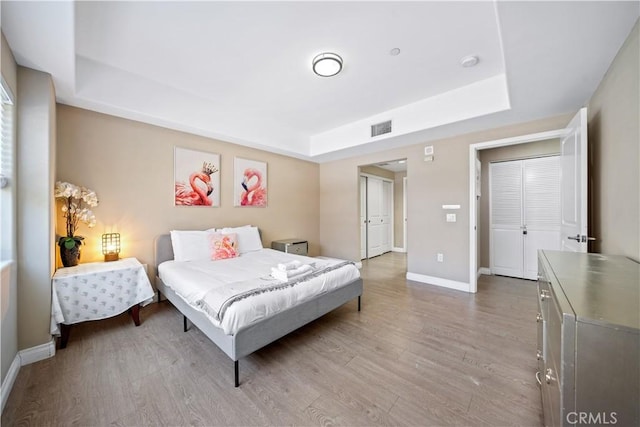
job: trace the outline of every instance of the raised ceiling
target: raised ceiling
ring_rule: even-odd
[[[58,102],[315,161],[329,160],[486,128],[527,121],[576,111],[588,101],[640,14],[639,2],[276,2],[14,2],[2,0],[2,29],[19,64],[53,74]],[[326,51],[338,53],[344,60],[343,72],[332,78],[317,77],[310,68],[313,56]],[[392,119],[392,133],[371,138],[370,125]],[[460,60],[467,55],[477,55],[480,63],[470,68],[461,67]],[[390,55],[392,48],[400,48],[400,55]]]

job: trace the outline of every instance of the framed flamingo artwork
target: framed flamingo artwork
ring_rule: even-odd
[[[267,163],[235,157],[234,162],[234,206],[240,206],[267,207]]]
[[[174,154],[174,205],[179,206],[195,206],[220,207],[220,155],[212,153],[176,147]]]

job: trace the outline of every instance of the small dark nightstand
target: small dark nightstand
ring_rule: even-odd
[[[270,248],[277,250],[288,253],[307,256],[308,254],[308,241],[302,239],[295,238],[291,239],[285,239],[273,241]]]

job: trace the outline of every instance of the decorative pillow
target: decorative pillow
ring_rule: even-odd
[[[199,231],[191,230],[185,231],[173,230],[170,232],[175,261],[189,261],[206,260],[210,259],[209,254],[209,239],[208,237],[211,233],[207,231]]]
[[[243,254],[245,253],[259,250],[263,248],[259,232],[257,227],[247,225],[247,226],[228,228],[224,228],[217,231],[223,234],[235,233],[237,236],[238,246],[237,246],[239,254]]]
[[[213,233],[209,235],[210,247],[210,260],[217,260],[233,258],[239,256],[237,249],[238,246],[237,241],[237,235],[233,233],[224,234],[220,233]]]

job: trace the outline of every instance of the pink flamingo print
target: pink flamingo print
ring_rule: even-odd
[[[175,184],[175,205],[181,205],[194,206],[198,205],[207,206],[211,206],[212,202],[208,196],[213,192],[213,188],[211,184],[211,174],[219,171],[210,163],[204,162],[203,165],[202,170],[191,174],[189,180],[189,185],[183,182],[179,182]],[[200,180],[206,187],[206,192],[201,186],[196,183],[196,180]]]
[[[215,242],[213,260],[233,258],[238,255],[235,246],[235,242],[228,236],[223,236],[222,240],[216,243]]]
[[[242,184],[241,184],[245,191],[242,191],[240,195],[240,202],[241,206],[266,206],[267,200],[266,191],[262,186],[262,176],[260,171],[252,168],[249,168],[244,170],[244,178]],[[249,183],[254,177],[255,179],[251,187],[249,187]]]

